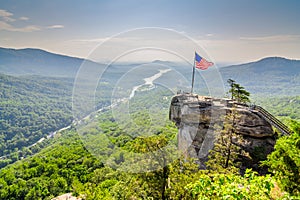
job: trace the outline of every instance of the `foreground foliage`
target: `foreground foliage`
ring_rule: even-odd
[[[58,135],[54,144],[31,158],[25,159],[5,168],[0,171],[0,199],[50,199],[61,194],[71,192],[76,196],[80,196],[86,199],[271,199],[275,199],[272,194],[275,184],[275,177],[267,176],[259,176],[254,172],[248,170],[244,176],[224,170],[222,172],[214,171],[198,170],[198,166],[193,161],[180,157],[166,165],[163,164],[155,170],[138,173],[130,173],[118,170],[103,163],[88,152],[85,148],[75,130],[61,132],[62,135]],[[146,137],[138,137],[125,143],[124,147],[130,147],[132,151],[145,152],[152,152],[163,146],[171,133],[176,134],[173,129],[169,127],[156,136]],[[146,162],[144,166],[149,166],[149,164],[160,165],[159,161],[150,157]],[[114,165],[122,165],[121,157],[114,155]],[[284,194],[279,188],[279,194],[276,198],[289,198],[288,194]],[[115,132],[110,129],[111,126],[107,126],[106,129]],[[100,126],[104,128],[102,120]]]
[[[264,163],[269,166],[271,171],[275,176],[279,184],[283,189],[291,194],[291,195],[300,196],[300,138],[300,123],[295,121],[292,124],[292,129],[294,130],[294,134],[287,136],[282,137],[276,141],[275,150],[270,156],[269,154],[268,161]]]
[[[70,192],[74,195],[86,199],[219,199],[289,199],[293,198],[282,190],[283,189],[297,196],[294,190],[289,190],[288,185],[296,187],[295,174],[288,174],[293,167],[291,162],[278,162],[274,176],[259,176],[254,172],[247,170],[244,176],[239,175],[232,160],[236,158],[233,151],[228,154],[228,148],[220,149],[227,159],[220,163],[216,162],[210,162],[211,171],[198,169],[198,165],[193,161],[175,154],[172,158],[174,148],[166,148],[176,144],[176,137],[177,131],[176,127],[164,118],[158,116],[167,116],[169,99],[167,95],[159,99],[154,99],[167,93],[161,90],[159,95],[141,95],[140,99],[134,99],[131,105],[130,121],[125,116],[124,121],[129,123],[122,124],[122,116],[119,116],[118,121],[108,112],[99,114],[94,120],[87,122],[79,132],[74,129],[64,131],[56,135],[52,145],[44,149],[38,154],[1,169],[0,174],[0,199],[50,199],[61,194]],[[285,138],[281,139],[284,151],[280,150],[278,156],[268,158],[271,163],[275,163],[282,158],[284,152],[291,150],[287,155],[297,164],[299,152],[297,150],[299,141],[296,136],[291,136],[287,142]],[[153,101],[162,102],[154,107],[162,106],[151,117],[147,110],[153,106]],[[223,134],[225,138],[225,132],[231,131],[235,116],[228,117],[229,122]],[[143,159],[137,159],[131,154],[138,153],[148,155]],[[282,189],[277,189],[276,180]],[[295,146],[289,149],[283,145]],[[88,152],[94,147],[96,152]],[[225,141],[230,145],[231,138]],[[295,123],[296,131],[300,127]],[[218,154],[212,158],[218,159]],[[277,190],[277,195],[272,194]],[[146,109],[134,109],[137,107]],[[277,147],[275,152],[281,148]],[[218,166],[223,166],[222,170]],[[130,169],[126,170],[129,165]]]
[[[270,175],[266,176],[258,176],[257,173],[247,170],[244,176],[242,178],[240,175],[230,174],[220,174],[216,173],[208,174],[204,174],[199,177],[199,180],[194,183],[187,186],[187,188],[190,192],[193,199],[201,199],[205,200],[214,199],[237,199],[241,200],[254,199],[271,199],[271,190],[274,186],[273,180]]]

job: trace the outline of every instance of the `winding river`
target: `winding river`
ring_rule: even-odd
[[[150,77],[144,78],[144,83],[133,87],[133,88],[130,95],[129,94],[129,98],[120,99],[114,102],[117,102],[107,106],[103,107],[92,113],[86,116],[81,120],[73,122],[72,124],[55,131],[50,133],[45,137],[40,138],[38,141],[24,148],[30,148],[44,141],[44,140],[53,138],[57,133],[62,131],[65,130],[70,129],[72,125],[76,125],[82,121],[87,119],[90,118],[91,115],[95,113],[101,112],[104,110],[110,109],[116,106],[120,103],[126,100],[131,99],[135,96],[136,91],[143,86],[147,85],[152,86],[154,86],[153,82],[164,74],[172,70],[170,69],[160,69],[159,72]],[[0,157],[0,159],[4,159],[8,157],[9,157],[10,154],[8,154]],[[153,87],[150,87],[150,89],[153,89]],[[16,152],[21,152],[21,150],[20,150]]]
[[[145,83],[142,84],[137,86],[133,87],[133,89],[129,97],[129,99],[133,98],[135,94],[136,91],[141,87],[145,85],[147,85],[154,86],[153,82],[164,74],[172,70],[170,69],[166,69],[162,70],[158,70],[160,71],[156,74],[150,77],[146,78],[143,79]]]

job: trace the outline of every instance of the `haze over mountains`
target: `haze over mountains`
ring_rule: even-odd
[[[31,75],[54,76],[63,76],[74,77],[77,71],[84,60],[85,59],[78,58],[62,55],[52,53],[39,49],[33,49],[29,48],[25,49],[14,49],[0,48],[0,72],[5,74],[12,75]]]
[[[267,94],[280,95],[300,95],[300,60],[292,60],[284,58],[278,57],[268,57],[255,62],[237,65],[228,66],[220,69],[221,73],[223,77],[223,80],[227,80],[229,78],[233,79],[242,84],[248,90],[253,93]]]
[[[254,62],[243,64],[221,67],[219,70],[221,74],[224,84],[226,84],[226,80],[230,78],[235,80],[246,88],[252,93],[297,95],[300,94],[300,61],[277,57],[268,57]],[[70,77],[74,78],[79,68],[84,61],[87,62],[97,68],[105,68],[105,65],[89,61],[79,58],[56,54],[38,49],[14,49],[0,48],[0,73],[11,75],[37,75],[55,77]],[[153,63],[171,67],[175,69],[189,80],[190,78],[190,66],[164,61],[155,60]],[[106,77],[107,80],[111,79],[115,81],[123,71],[130,69],[136,66],[136,64],[117,65],[115,66],[111,66],[110,69],[114,75],[111,77]],[[198,71],[201,73],[206,73],[203,71]]]

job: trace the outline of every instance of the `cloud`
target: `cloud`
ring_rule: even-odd
[[[42,28],[34,25],[29,25],[31,26],[26,26],[22,28],[18,28],[17,30],[21,32],[30,32],[42,30],[40,29]]]
[[[0,9],[0,16],[4,21],[11,22],[16,21],[13,17],[12,19],[13,13],[11,13],[5,10]]]
[[[16,32],[30,32],[42,30],[40,29],[42,28],[34,25],[31,25],[20,28],[15,27],[8,23],[3,21],[0,21],[0,31],[2,30]]]
[[[12,29],[12,26],[9,24],[3,21],[0,21],[0,30],[8,30]]]
[[[285,42],[298,40],[297,41],[300,39],[300,35],[272,35],[270,36],[266,36],[250,37],[241,37],[239,38],[240,40],[262,42]]]
[[[55,29],[64,28],[64,26],[62,25],[58,25],[44,26],[46,27],[34,25],[29,25],[21,27],[16,26],[16,24],[15,23],[11,23],[17,21],[16,19],[12,18],[12,17],[14,14],[5,10],[1,9],[0,10],[0,30],[15,32],[30,32],[39,31],[45,29]],[[30,19],[27,17],[23,16],[18,18],[19,21],[27,21]]]
[[[12,22],[16,21],[16,19],[12,17],[14,14],[8,11],[1,9],[0,10],[0,18],[3,18],[1,19],[7,22]],[[25,21],[29,20],[29,18],[24,16],[21,17],[17,20],[22,20]]]
[[[85,43],[101,43],[105,41],[110,39],[110,37],[102,37],[104,38],[99,38],[83,39],[78,39],[70,40],[70,42],[74,42]]]
[[[13,16],[13,14],[5,10],[0,9],[0,16],[3,17],[8,17]]]
[[[62,25],[52,25],[45,28],[50,29],[57,29],[64,28],[64,26]]]
[[[27,17],[23,17],[25,16],[21,17],[20,16],[19,20],[26,21],[30,19]]]
[[[13,25],[12,24],[11,22],[15,22],[17,20],[11,17],[15,14],[2,9],[0,9],[0,31],[2,30],[16,32],[31,32],[41,30],[41,27],[39,27],[35,25],[30,25],[23,27],[20,28]],[[21,20],[25,21],[29,19],[28,17],[23,17],[25,16],[19,18],[19,20]]]

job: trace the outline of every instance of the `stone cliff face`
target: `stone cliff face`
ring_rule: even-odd
[[[249,154],[251,158],[242,158],[241,169],[250,168],[264,174],[266,169],[259,167],[259,162],[265,159],[268,154],[272,152],[276,140],[275,136],[276,136],[270,124],[258,114],[256,110],[252,110],[247,106],[238,104],[230,100],[205,97],[192,94],[180,94],[172,98],[170,108],[169,119],[176,123],[179,130],[178,137],[178,149],[186,156],[198,158],[201,169],[206,167],[204,163],[206,161],[210,150],[214,147],[215,137],[217,131],[216,127],[222,127],[225,115],[234,111],[239,116],[235,126],[237,133],[243,137],[243,142],[234,144],[239,146]]]

